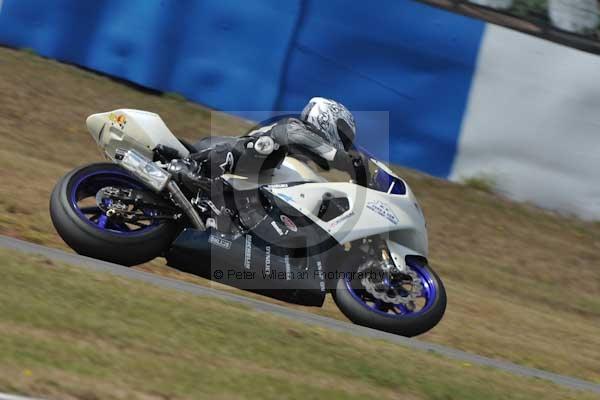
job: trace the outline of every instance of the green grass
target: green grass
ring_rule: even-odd
[[[535,18],[544,17],[548,22],[549,18],[547,13],[548,11],[548,0],[514,0],[513,5],[510,10],[514,14],[521,17],[537,17]]]
[[[182,95],[178,93],[174,92],[165,92],[167,93],[163,93],[162,96],[167,99],[184,102],[186,101],[186,98]]]
[[[247,398],[252,399],[389,398],[462,400],[497,399],[593,399],[591,395],[582,392],[568,391],[543,381],[521,378],[379,341],[357,338],[275,317],[214,299],[195,296],[59,264],[38,256],[28,256],[0,249],[1,264],[0,271],[0,390],[58,398],[99,399],[154,399]]]
[[[437,327],[420,339],[600,383],[600,224],[584,222],[514,202],[478,189],[441,180],[403,168],[396,168],[414,190],[427,217],[430,240],[430,261],[443,280],[448,292],[448,306],[445,317]],[[71,168],[103,159],[83,124],[88,114],[123,107],[145,109],[159,113],[173,132],[188,139],[214,134],[240,134],[249,126],[247,122],[186,102],[137,90],[130,86],[77,68],[16,51],[0,48],[0,93],[11,94],[0,98],[0,199],[0,233],[55,247],[67,248],[52,228],[48,213],[48,200],[54,183]],[[166,268],[162,259],[140,267],[156,273],[207,285],[207,281]],[[329,297],[323,309],[308,308],[305,310],[344,320]],[[26,297],[29,292],[23,291],[19,296]]]
[[[493,194],[497,192],[497,181],[494,176],[488,175],[477,175],[471,177],[465,178],[461,180],[461,183],[469,187],[489,194]]]

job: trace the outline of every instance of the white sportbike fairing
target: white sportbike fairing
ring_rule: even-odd
[[[381,162],[355,152],[353,168],[362,168],[359,183],[349,180],[338,182],[329,181],[306,159],[283,154],[278,164],[252,174],[238,174],[234,171],[200,178],[190,172],[194,154],[207,150],[179,141],[157,115],[143,111],[124,109],[88,117],[88,129],[111,163],[92,164],[75,169],[59,181],[51,197],[51,216],[58,233],[73,249],[82,254],[125,265],[135,265],[163,255],[170,266],[220,282],[299,304],[320,306],[329,291],[342,312],[355,323],[408,336],[418,335],[434,327],[443,316],[447,299],[443,284],[427,263],[428,239],[423,213],[410,187]],[[253,148],[260,137],[245,136],[249,148]],[[224,143],[232,138],[214,138]]]
[[[408,187],[405,194],[391,194],[363,187],[350,183],[309,183],[288,187],[268,187],[269,191],[309,218],[317,225],[333,237],[341,245],[375,235],[386,235],[388,242],[393,243],[391,251],[394,259],[404,266],[403,260],[410,255],[427,257],[428,249],[428,243],[425,222],[422,212],[414,196]],[[328,196],[348,199],[349,209],[332,220],[326,221],[317,217],[323,198]]]

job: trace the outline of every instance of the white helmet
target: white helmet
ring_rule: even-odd
[[[314,126],[324,135],[326,140],[337,148],[343,148],[348,150],[354,142],[356,131],[354,117],[344,105],[333,100],[317,97],[313,97],[301,113],[301,120]]]

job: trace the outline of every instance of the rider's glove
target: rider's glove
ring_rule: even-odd
[[[335,156],[331,162],[331,166],[336,169],[343,171],[349,172],[353,170],[353,160],[348,153],[342,150],[337,150]]]

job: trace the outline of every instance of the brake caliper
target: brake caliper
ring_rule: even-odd
[[[124,189],[113,187],[105,187],[98,191],[96,195],[96,202],[99,208],[106,213],[107,217],[120,216],[126,214],[129,210],[129,204],[135,204],[135,200],[133,198],[133,193],[132,189]]]
[[[396,271],[388,266],[384,261],[370,260],[360,266],[358,270],[361,283],[367,292],[371,294],[376,299],[388,303],[397,305],[398,304],[412,306],[417,297],[421,296],[423,289],[423,284],[417,273],[409,269],[403,272]]]

